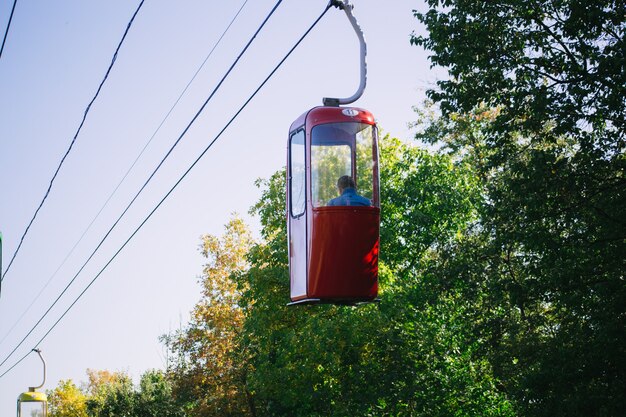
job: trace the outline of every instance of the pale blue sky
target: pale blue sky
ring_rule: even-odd
[[[201,162],[41,346],[48,363],[47,389],[55,386],[60,379],[84,380],[86,368],[128,371],[133,376],[164,365],[163,350],[157,338],[185,321],[199,294],[197,280],[203,261],[197,250],[202,233],[221,234],[232,212],[240,212],[255,229],[258,225],[246,213],[259,196],[253,180],[270,175],[284,165],[286,136],[290,123],[306,109],[320,104],[323,96],[350,96],[358,84],[358,43],[344,14],[333,8]],[[22,249],[3,285],[0,307],[0,340],[5,335],[62,261],[168,111],[243,1],[146,0],[123,46],[111,74]],[[19,0],[0,65],[0,228],[4,235],[5,268],[16,246],[107,67],[122,34],[139,1]],[[220,129],[325,7],[326,0],[285,0],[273,18],[181,144],[59,305],[0,372],[31,348]],[[354,0],[356,14],[368,41],[368,85],[364,95],[355,105],[372,110],[384,131],[408,140],[411,136],[407,124],[416,118],[411,107],[424,100],[424,90],[444,75],[430,70],[423,50],[408,43],[411,32],[420,29],[410,10],[424,5],[404,0]],[[0,362],[30,328],[67,283],[194,114],[274,4],[275,0],[249,0],[241,15],[98,221],[40,298],[39,302],[0,346]],[[33,355],[0,380],[0,416],[13,416],[17,395],[41,379],[39,359]],[[13,1],[0,2],[0,28],[4,30]]]

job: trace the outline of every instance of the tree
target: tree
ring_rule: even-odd
[[[286,230],[284,211],[284,172],[277,172],[268,180],[257,183],[263,188],[262,197],[252,210],[260,219],[264,241],[254,246],[249,255],[250,268],[236,275],[242,292],[241,303],[245,313],[243,343],[250,348],[250,372],[248,381],[259,414],[272,416],[361,415],[401,415],[424,416],[475,415],[511,416],[513,411],[505,396],[499,391],[489,363],[476,355],[480,346],[473,337],[471,323],[464,321],[473,309],[459,297],[457,288],[443,290],[434,276],[424,276],[438,249],[462,237],[462,233],[475,215],[474,204],[478,197],[477,181],[468,167],[455,165],[450,157],[433,155],[428,152],[387,137],[381,144],[382,215],[381,238],[381,304],[355,308],[335,306],[287,307],[289,288]]]
[[[124,417],[180,417],[187,416],[172,394],[172,382],[167,379],[164,372],[153,370],[145,372],[141,377],[139,386],[135,387],[126,373],[118,372],[87,370],[88,380],[80,389],[71,380],[61,381],[55,389],[48,392],[51,417],[111,417],[115,416]]]
[[[552,416],[619,416],[626,407],[626,333],[625,325],[626,287],[624,281],[626,242],[625,113],[626,73],[624,66],[624,2],[602,1],[442,1],[430,0],[430,11],[414,14],[428,28],[428,36],[414,36],[412,42],[431,51],[431,63],[447,68],[451,77],[428,94],[440,107],[444,117],[428,125],[418,137],[442,145],[442,150],[473,166],[483,185],[483,199],[478,209],[480,220],[467,239],[441,251],[437,270],[449,283],[461,279],[468,283],[464,298],[480,305],[485,317],[474,317],[476,335],[490,342],[482,348],[504,388],[523,415]]]
[[[156,370],[144,372],[139,383],[139,389],[136,393],[135,409],[132,417],[186,417],[183,408],[178,404],[177,400],[173,395],[173,385],[164,372]]]
[[[48,413],[50,417],[87,417],[86,395],[70,380],[61,380],[57,387],[47,392],[49,407],[49,411]]]
[[[225,234],[220,238],[210,235],[203,236],[201,249],[203,254],[208,260],[200,279],[203,289],[202,298],[194,308],[191,321],[185,329],[162,338],[177,359],[169,370],[175,386],[175,393],[183,402],[187,402],[190,415],[211,416],[248,415],[250,410],[249,397],[246,386],[247,361],[245,348],[239,343],[238,337],[241,331],[244,317],[240,304],[240,291],[233,280],[233,274],[247,268],[246,256],[252,244],[251,232],[239,217],[234,217],[226,226]]]
[[[482,103],[500,110],[488,139],[491,145],[505,146],[513,138],[503,133],[524,132],[532,140],[545,139],[547,129],[554,138],[563,135],[572,136],[585,147],[580,150],[598,155],[616,156],[624,151],[626,73],[624,69],[624,16],[626,5],[622,2],[603,0],[593,2],[552,0],[521,1],[517,0],[467,2],[458,0],[447,1],[429,0],[430,11],[414,15],[427,27],[429,36],[412,36],[412,43],[423,46],[432,53],[431,63],[448,69],[451,79],[438,82],[439,90],[429,92],[430,97],[440,103],[444,114],[469,113]]]
[[[86,403],[88,415],[95,417],[134,417],[135,395],[133,384],[131,378],[123,372],[98,371],[87,369],[88,381],[85,390],[89,396]]]

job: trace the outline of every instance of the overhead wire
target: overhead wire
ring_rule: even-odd
[[[43,293],[48,286],[76,249],[96,221],[107,206],[122,184],[126,179],[148,147],[167,120],[209,59],[244,8],[249,0],[245,0],[213,46],[178,97],[151,136],[147,141],[135,159],[94,217],[60,264],[33,300],[20,316],[14,323],[0,341],[0,346],[17,326]]]
[[[278,70],[293,52],[320,21],[332,6],[329,3],[324,10],[269,74],[219,132],[211,141],[169,190],[132,233],[94,277],[78,296],[74,300],[64,312],[38,341],[35,345],[35,349],[41,344],[93,284],[108,267],[119,254],[141,229],[190,172],[206,154],[213,145],[236,119],[258,93]],[[29,351],[4,372],[0,376],[2,378],[26,358],[33,351]],[[17,348],[0,364],[0,366],[4,364]]]
[[[14,0],[10,15],[5,32],[0,50],[0,58],[1,58],[5,45],[9,31],[14,13],[16,6],[17,0]]]
[[[25,341],[30,335],[34,331],[72,285],[106,240],[154,177],[192,126],[214,96],[245,53],[249,48],[260,32],[281,4],[283,0],[278,0],[274,6],[226,72],[219,82],[171,147],[123,211],[106,233],[84,263],[42,316],[18,344],[0,364],[1,367]]]
[[[7,360],[24,342],[48,314],[75,281],[86,266],[95,255],[106,240],[156,174],[182,139],[227,78],[241,58],[248,49],[258,34],[282,2],[282,0],[278,0],[270,12],[256,31],[217,85],[198,111],[178,138],[168,151],[136,194],[104,236],[78,271],[57,297],[51,305],[28,333],[0,364],[1,367]]]
[[[49,195],[55,180],[61,168],[72,149],[80,133],[93,104],[95,102],[108,78],[115,63],[119,52],[136,17],[143,5],[145,0],[141,1],[128,23],[124,33],[115,51],[107,70],[94,95],[84,111],[82,119],[72,139],[68,148],[63,156],[54,173],[46,191],[34,214],[28,224],[21,237],[18,245],[12,256],[10,261],[0,279],[0,298],[1,296],[1,283],[5,278],[22,246],[25,239],[30,229],[38,214],[43,206]]]

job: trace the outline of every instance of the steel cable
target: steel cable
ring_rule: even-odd
[[[38,341],[34,347],[37,348],[69,312],[78,301],[109,266],[117,256],[127,245],[183,180],[227,129],[241,113],[275,73],[318,23],[330,8],[330,3],[322,13],[281,60],[253,93],[249,97],[239,109],[188,168],[133,232],[109,260],[100,270],[78,296],[74,300],[64,312]],[[2,378],[26,358],[30,352],[21,358],[3,373],[0,376]],[[0,366],[4,364],[17,349],[17,346],[3,361]],[[27,337],[34,330],[35,326],[28,334]],[[188,131],[189,125],[185,131]]]

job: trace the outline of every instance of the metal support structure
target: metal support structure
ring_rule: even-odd
[[[367,69],[366,58],[367,52],[366,43],[363,32],[352,12],[354,6],[350,2],[349,0],[331,0],[330,5],[338,8],[344,11],[349,20],[352,25],[360,43],[360,84],[355,94],[347,98],[323,98],[323,104],[326,106],[335,106],[344,105],[352,103],[359,99],[365,90],[367,78]]]
[[[41,354],[41,350],[39,349],[33,349],[32,351],[36,352],[39,356],[43,364],[43,381],[40,386],[33,387],[29,387],[29,391],[33,392],[40,388],[41,388],[45,385],[46,377],[46,363],[44,359]]]

